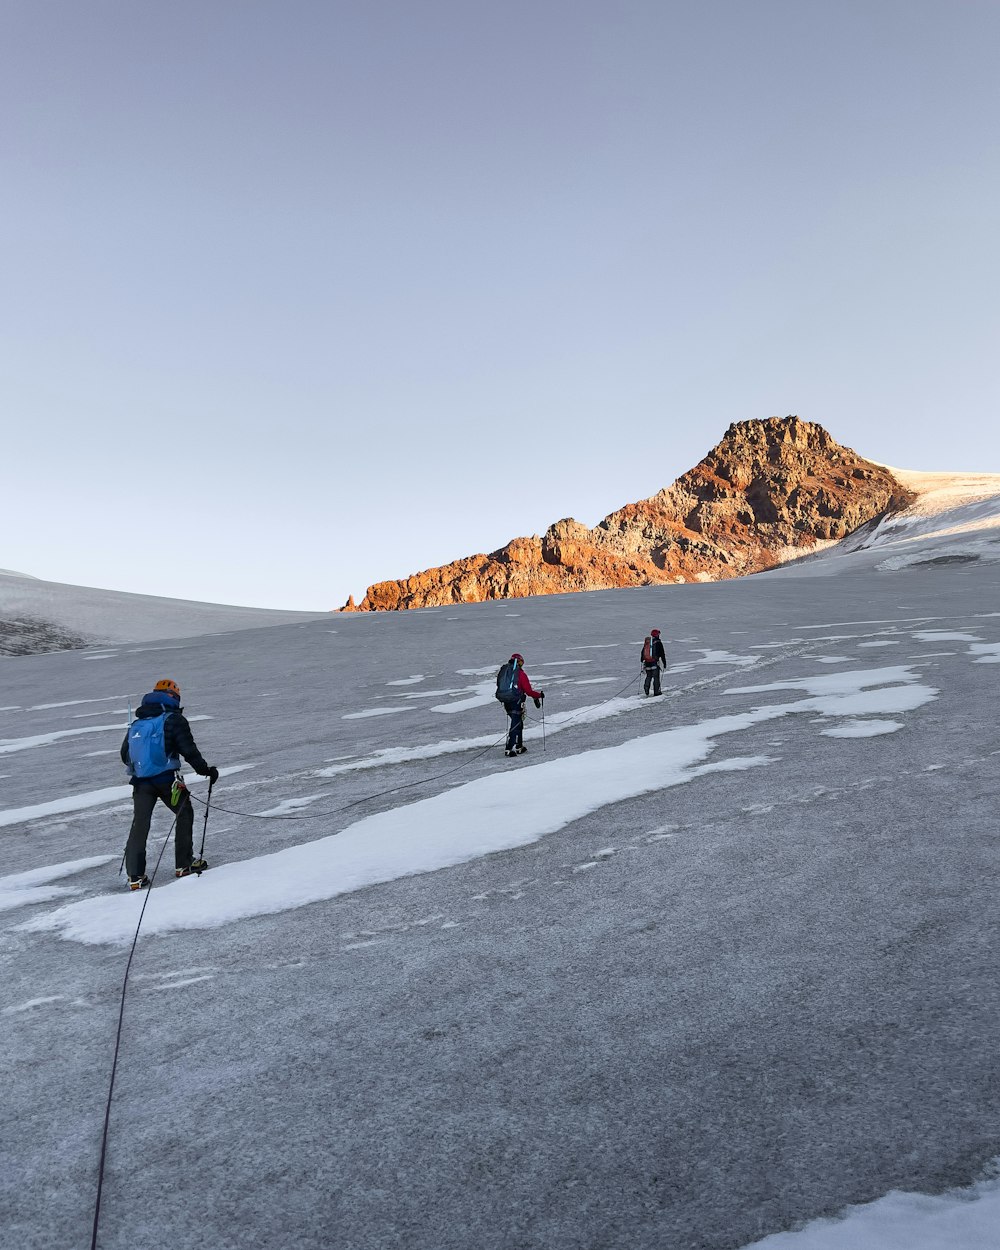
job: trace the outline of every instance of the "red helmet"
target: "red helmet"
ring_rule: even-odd
[[[651,637],[659,637],[660,633],[660,629],[651,629]]]
[[[510,658],[513,660],[518,662],[523,665],[524,662],[523,657],[521,654],[514,652]]]

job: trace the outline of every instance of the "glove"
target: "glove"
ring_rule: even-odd
[[[219,769],[215,766],[211,766],[206,775],[213,786],[219,781]]]
[[[540,697],[534,697],[533,702],[537,710],[541,707],[541,701]]]

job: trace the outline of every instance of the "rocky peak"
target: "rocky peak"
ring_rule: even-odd
[[[591,529],[568,517],[551,525],[543,537],[518,538],[489,555],[476,555],[402,580],[373,584],[357,609],[350,599],[344,610],[391,610],[550,593],[732,577],[769,568],[824,541],[838,540],[878,515],[907,505],[913,497],[888,471],[838,444],[822,426],[790,416],[732,423],[719,443],[692,469],[652,497],[620,508]]]

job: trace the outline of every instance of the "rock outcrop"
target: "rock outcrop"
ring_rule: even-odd
[[[807,552],[821,542],[841,539],[876,516],[906,506],[913,497],[885,468],[860,458],[852,449],[839,445],[822,426],[791,417],[733,423],[719,444],[696,466],[656,495],[613,512],[592,529],[569,518],[556,522],[541,536],[517,538],[495,552],[471,556],[403,579],[372,584],[358,606],[350,599],[343,610],[370,611],[396,610],[533,595],[727,578],[760,571]]]

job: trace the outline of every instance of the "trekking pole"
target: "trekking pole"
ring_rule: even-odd
[[[209,788],[205,805],[205,811],[201,844],[198,858],[203,859],[204,850],[207,831],[207,825],[212,791],[214,783],[210,780]]]
[[[127,705],[127,714],[126,737],[128,736],[132,721],[132,710],[131,699],[129,699]],[[124,850],[118,874],[120,877],[124,868],[127,853],[127,842]]]
[[[545,752],[546,748],[545,725],[544,704],[544,698],[541,701],[541,717],[542,727],[543,749],[543,753]]]

